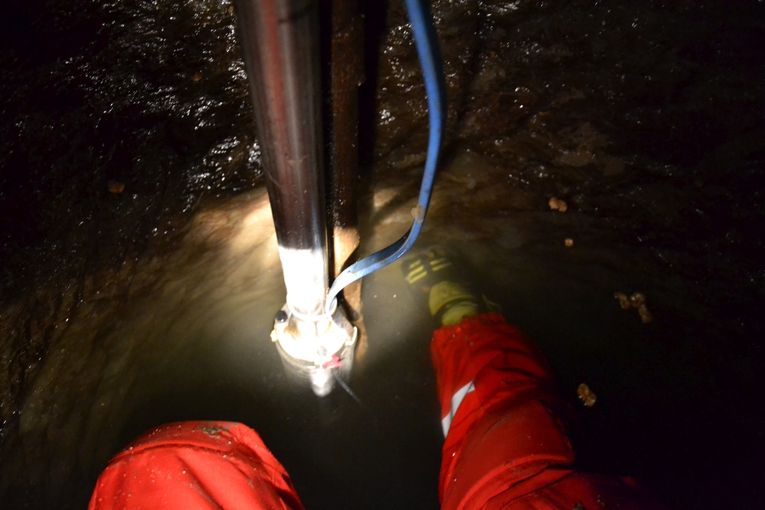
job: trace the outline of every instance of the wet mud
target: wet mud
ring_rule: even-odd
[[[0,496],[4,508],[81,508],[109,456],[151,426],[179,419],[234,419],[255,427],[290,472],[306,506],[436,508],[440,430],[427,342],[431,326],[426,309],[409,294],[397,265],[370,276],[362,289],[368,341],[350,383],[361,404],[339,390],[323,401],[286,381],[268,334],[284,293],[236,32],[232,2],[72,1],[11,1],[1,22],[0,145]],[[421,246],[437,242],[460,252],[485,290],[542,348],[558,374],[560,390],[571,405],[570,426],[581,468],[636,476],[668,503],[679,508],[745,508],[762,500],[763,413],[760,408],[765,330],[760,310],[765,291],[762,232],[765,149],[764,11],[759,2],[486,2],[465,0],[432,4],[442,48],[450,107],[447,144]],[[402,4],[391,2],[367,6],[367,80],[362,87],[362,253],[394,241],[409,224],[427,139],[424,91]]]

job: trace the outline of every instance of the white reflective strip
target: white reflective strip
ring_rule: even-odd
[[[461,403],[467,394],[475,390],[473,381],[471,381],[459,389],[454,393],[451,399],[451,408],[448,414],[442,418],[442,426],[444,437],[446,437],[452,421]]]

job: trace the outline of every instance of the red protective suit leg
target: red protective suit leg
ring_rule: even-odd
[[[140,438],[114,458],[100,475],[89,504],[89,510],[163,509],[170,510],[203,510],[222,509],[230,510],[273,509],[292,510],[304,508],[285,470],[268,449],[255,431],[240,423],[211,421],[193,421],[168,424],[157,428]]]
[[[554,391],[551,372],[541,356],[518,329],[508,324],[500,314],[489,313],[466,318],[457,325],[438,329],[434,332],[431,348],[441,406],[442,424],[446,438],[443,447],[439,489],[442,505],[445,510],[486,508],[543,509],[608,508],[657,508],[629,478],[578,474],[571,467],[574,455],[566,433],[557,415],[560,405]]]

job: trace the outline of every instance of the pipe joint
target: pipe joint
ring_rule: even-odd
[[[271,335],[271,339],[276,345],[285,369],[291,378],[300,381],[308,381],[316,395],[322,397],[328,395],[334,387],[335,377],[348,377],[352,366],[354,349],[358,335],[358,329],[350,323],[342,309],[335,305],[331,314],[322,314],[307,316],[291,313],[286,305],[277,313]]]

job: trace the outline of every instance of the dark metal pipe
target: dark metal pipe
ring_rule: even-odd
[[[323,32],[326,57],[321,60],[329,63],[328,73],[330,108],[324,124],[328,129],[329,176],[328,183],[330,228],[328,233],[331,237],[330,250],[331,263],[330,268],[333,278],[352,262],[360,241],[358,226],[357,193],[359,186],[358,132],[359,122],[359,88],[364,79],[363,56],[363,20],[360,13],[358,0],[333,0],[322,4],[322,11],[327,27]],[[361,281],[344,289],[343,296],[346,310],[358,327],[361,323]]]
[[[328,274],[326,219],[321,146],[321,82],[319,60],[318,2],[307,0],[237,0],[242,48],[247,69],[268,190],[287,290],[287,305],[294,314],[305,316],[321,313],[326,293]]]
[[[331,14],[330,41],[329,45],[331,105],[330,126],[330,160],[332,169],[330,183],[330,215],[333,227],[348,228],[358,228],[358,220],[356,199],[358,184],[358,137],[359,115],[359,88],[363,80],[363,28],[357,0],[331,0]]]

